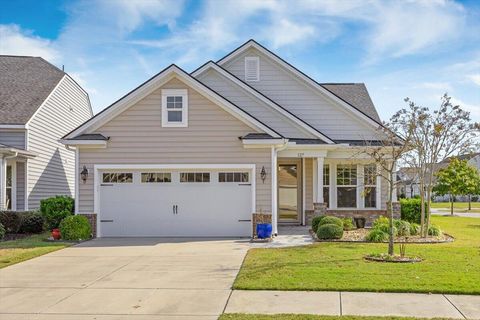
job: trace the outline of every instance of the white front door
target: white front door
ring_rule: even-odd
[[[224,237],[251,236],[252,195],[251,173],[247,170],[148,170],[105,170],[99,172],[100,229],[102,237],[123,236],[177,236]]]

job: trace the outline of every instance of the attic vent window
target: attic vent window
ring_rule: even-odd
[[[259,67],[259,57],[245,57],[245,80],[248,82],[259,81],[259,72],[260,74]]]

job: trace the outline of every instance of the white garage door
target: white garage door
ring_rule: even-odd
[[[251,172],[247,170],[146,170],[105,170],[99,172],[100,230],[102,237],[134,236],[173,236],[196,237],[251,236],[252,197]]]

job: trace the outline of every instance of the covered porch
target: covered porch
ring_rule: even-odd
[[[33,158],[35,155],[28,151],[0,144],[0,210],[24,211],[28,209],[27,186],[28,181],[27,168],[27,162],[29,158]]]

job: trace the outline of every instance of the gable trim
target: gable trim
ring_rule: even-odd
[[[246,50],[252,47],[256,49],[272,59],[302,80],[315,88],[329,98],[339,104],[348,111],[355,113],[357,115],[371,126],[377,128],[384,125],[383,124],[372,118],[351,104],[347,102],[324,87],[322,85],[312,78],[283,59],[271,51],[254,40],[252,38],[222,58],[217,61],[217,64],[222,65],[233,59]]]
[[[263,131],[275,137],[281,137],[281,135],[228,100],[190,75],[174,64],[172,64],[138,86],[90,119],[63,137],[63,139],[70,139],[89,130],[95,130],[122,112],[130,107],[167,82],[176,77],[217,105],[224,110],[251,127],[258,130]]]
[[[234,75],[219,65],[212,61],[209,61],[203,65],[199,68],[192,72],[192,76],[196,77],[211,68],[215,70],[245,90],[250,93],[263,102],[271,107],[275,110],[295,123],[303,129],[317,137],[325,141],[330,144],[334,144],[335,143],[332,139],[298,117],[277,103]]]

